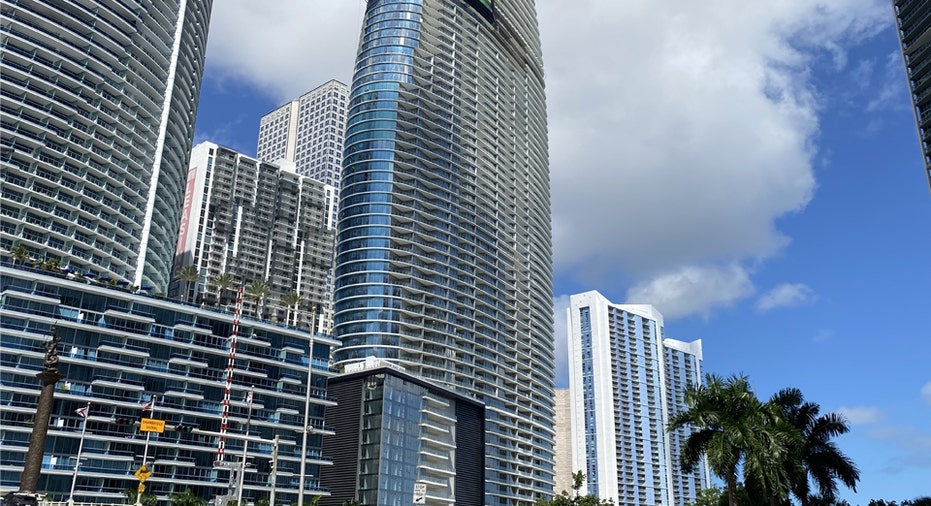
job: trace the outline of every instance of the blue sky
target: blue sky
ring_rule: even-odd
[[[547,77],[559,352],[565,351],[563,312],[570,294],[596,289],[614,302],[653,303],[665,316],[667,336],[683,340],[703,339],[706,371],[722,374],[745,373],[761,398],[785,387],[797,387],[825,410],[845,413],[853,430],[837,441],[862,469],[858,493],[842,490],[843,498],[865,506],[872,497],[899,500],[931,494],[931,310],[931,192],[924,174],[889,2],[882,0],[786,0],[779,2],[647,0],[538,1]],[[285,0],[273,3],[227,0],[215,3],[195,141],[209,140],[254,155],[260,115],[334,77],[349,83],[364,3]],[[559,386],[567,385],[565,359],[560,360]]]

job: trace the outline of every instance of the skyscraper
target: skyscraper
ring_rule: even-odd
[[[146,0],[130,3],[113,1],[24,0],[3,3],[2,10],[2,137],[0,144],[3,171],[2,245],[6,250],[18,243],[39,259],[54,260],[78,270],[167,289],[171,269],[199,93],[212,0]]]
[[[348,87],[339,81],[331,80],[260,118],[257,158],[272,163],[282,159],[294,162],[298,173],[338,188],[342,164],[348,95]]]
[[[605,499],[611,499],[619,506],[659,505],[680,506],[694,501],[697,491],[708,486],[708,469],[704,462],[690,475],[678,470],[679,447],[688,435],[685,430],[670,434],[666,432],[669,417],[684,407],[682,392],[687,384],[700,378],[701,342],[686,343],[663,338],[663,316],[651,305],[615,305],[595,291],[571,296],[568,313],[572,443],[572,469],[584,471],[586,479],[583,491]]]
[[[532,1],[374,0],[367,3],[349,106],[337,242],[334,333],[342,343],[334,358],[343,365],[373,356],[398,363],[412,373],[470,396],[486,404],[485,471],[485,505],[514,505],[552,494],[553,478],[554,362],[550,201],[543,71],[535,9]]]
[[[265,281],[271,290],[265,305],[266,317],[275,316],[282,322],[310,324],[312,306],[319,328],[329,328],[332,304],[328,282],[332,266],[332,251],[335,226],[336,189],[314,179],[296,174],[292,163],[281,160],[281,166],[263,162],[209,142],[196,145],[192,151],[178,244],[178,265],[194,265],[202,275],[197,283],[176,282],[173,288],[184,290],[182,300],[218,304],[216,290],[210,288],[210,279],[224,273],[231,275],[237,283]],[[292,291],[303,297],[303,313],[295,315],[281,299]],[[252,312],[263,308],[251,307]]]
[[[931,4],[923,0],[893,0],[902,52],[911,95],[926,174],[931,186],[931,71],[931,25],[928,21],[931,10]]]

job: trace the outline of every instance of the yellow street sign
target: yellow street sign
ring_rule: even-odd
[[[143,464],[134,474],[140,481],[140,485],[148,479],[152,474],[150,470]]]
[[[150,432],[163,433],[165,428],[165,421],[161,420],[146,418],[142,418],[140,422],[140,431],[145,432]]]
[[[146,487],[143,483],[140,483],[137,488],[137,492],[141,494],[142,493],[145,491]]]

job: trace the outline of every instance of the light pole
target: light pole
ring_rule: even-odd
[[[251,421],[254,391],[254,386],[252,386],[247,397],[247,404],[248,408],[243,451],[237,491],[237,506],[242,506],[242,500],[247,458],[248,446],[249,440],[248,440]]]
[[[84,441],[91,402],[87,402],[86,408],[76,410],[76,412],[82,416],[82,428],[77,455],[76,462],[73,473],[71,486],[68,500],[67,502],[68,506],[74,506],[74,493],[80,464]]]
[[[140,469],[147,468],[146,464],[148,456],[149,446],[151,435],[151,431],[147,431],[142,462],[142,466]],[[150,400],[150,405],[142,404],[143,418],[145,411],[149,411],[151,417],[154,418],[155,406],[157,398],[153,395]],[[135,506],[142,506],[142,491],[137,489]],[[140,485],[141,485],[144,480],[140,480]]]
[[[308,345],[308,363],[304,411],[304,418],[302,430],[302,441],[301,450],[299,491],[298,500],[298,506],[303,506],[304,502],[307,443],[308,433],[311,429],[310,424],[309,410],[310,406],[312,373],[313,365],[313,341],[316,323],[316,306],[312,306],[311,316],[310,335]]]
[[[272,458],[271,461],[271,488],[269,506],[275,506],[276,497],[276,487],[277,465],[279,445],[279,435],[276,434],[274,438]]]

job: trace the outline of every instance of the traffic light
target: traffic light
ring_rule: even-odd
[[[191,433],[196,427],[192,425],[178,424],[175,428],[176,431],[180,433]]]
[[[119,425],[133,425],[135,424],[135,420],[128,418],[115,418],[113,421],[114,424]]]

